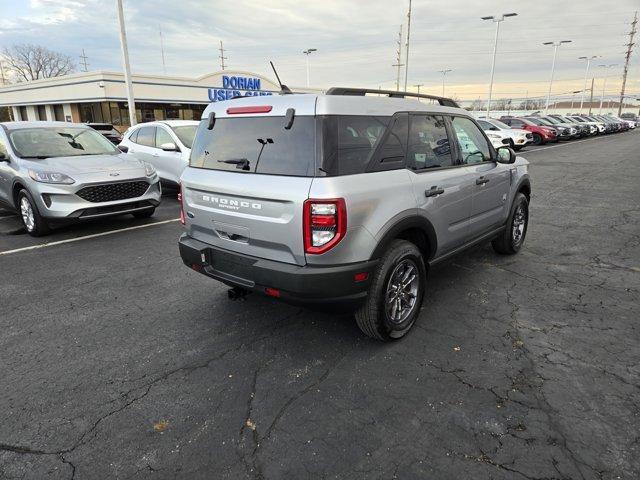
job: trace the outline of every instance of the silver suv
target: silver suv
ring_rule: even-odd
[[[229,296],[239,296],[253,290],[297,305],[338,305],[354,310],[357,323],[365,334],[384,341],[402,337],[414,325],[422,304],[428,267],[480,242],[491,240],[496,252],[512,255],[521,249],[527,232],[530,190],[528,163],[506,146],[495,150],[475,119],[449,99],[406,93],[334,88],[323,95],[288,95],[244,98],[208,105],[196,134],[190,161],[181,178],[182,219],[185,230],[178,243],[186,266],[233,287]]]

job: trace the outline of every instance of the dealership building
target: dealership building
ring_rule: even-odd
[[[13,120],[51,120],[75,122],[90,122],[111,123],[121,131],[129,127],[129,121],[124,74],[116,72],[96,71],[78,73],[62,76],[14,84],[0,88],[0,106],[11,107]],[[177,119],[199,120],[208,103],[230,99],[236,96],[257,96],[270,95],[279,91],[279,85],[271,79],[251,72],[225,70],[193,78],[152,75],[132,75],[137,122]],[[320,92],[314,89],[295,88],[295,91]]]

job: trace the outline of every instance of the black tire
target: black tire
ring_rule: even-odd
[[[513,202],[505,230],[497,237],[492,242],[492,246],[497,253],[507,255],[512,255],[518,253],[524,243],[528,227],[529,215],[529,203],[526,196],[522,193],[518,193]]]
[[[533,138],[533,144],[536,145],[541,145],[545,143],[541,135],[537,133],[534,133],[532,134]]]
[[[151,209],[150,209],[132,213],[132,214],[135,218],[142,219],[149,218],[153,216],[155,212],[155,208]]]
[[[39,213],[37,206],[30,193],[25,189],[23,189],[18,192],[17,199],[17,207],[20,218],[24,227],[28,234],[34,237],[38,237],[46,235],[50,232],[50,228],[46,220]],[[25,203],[26,201],[28,204],[28,208]]]
[[[413,243],[403,240],[394,240],[380,260],[378,266],[373,274],[366,301],[355,313],[355,319],[360,329],[369,337],[383,341],[389,341],[396,340],[404,336],[411,328],[415,322],[420,311],[425,290],[426,276],[426,270],[423,257],[419,249]],[[397,305],[401,305],[399,319],[392,319],[389,305],[393,305],[394,300],[387,301],[388,296],[394,296],[394,292],[402,291],[401,299],[396,292],[394,299],[398,302],[394,311],[398,314]],[[407,281],[407,286],[397,290],[395,283],[403,283],[401,279],[405,273],[411,278],[411,270],[416,273],[415,277],[417,285]],[[402,308],[402,301],[409,303]]]

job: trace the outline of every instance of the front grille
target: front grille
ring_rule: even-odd
[[[99,203],[126,199],[139,197],[145,193],[149,187],[149,183],[142,181],[135,181],[131,182],[124,182],[89,186],[79,190],[76,194],[83,199],[93,203]]]

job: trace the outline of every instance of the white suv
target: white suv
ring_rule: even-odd
[[[525,146],[533,142],[533,135],[525,130],[513,128],[497,120],[493,119],[482,118],[477,120],[494,144],[494,147],[502,146],[503,143],[518,151],[520,150]],[[493,139],[499,139],[501,145],[496,145],[493,141]]]
[[[118,146],[120,150],[154,166],[160,178],[163,182],[177,185],[183,170],[188,164],[193,141],[199,122],[184,120],[168,120],[139,124],[127,130],[122,141]]]

